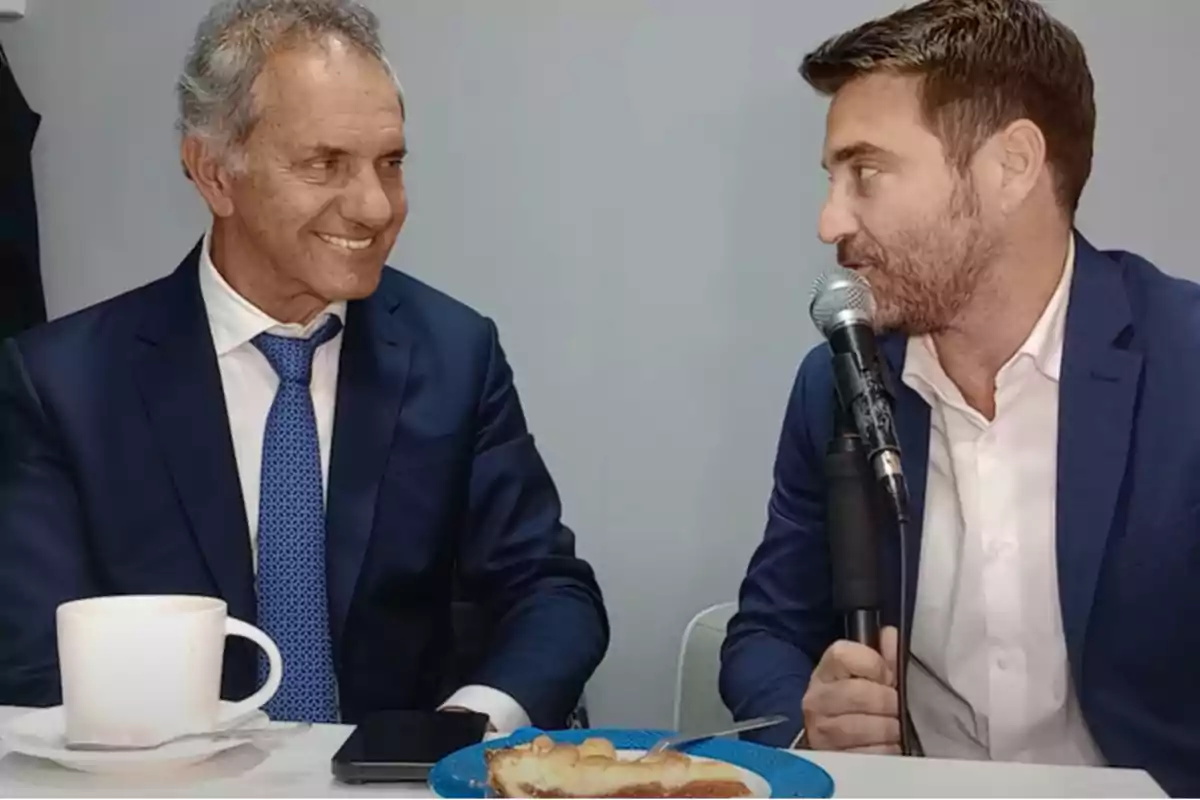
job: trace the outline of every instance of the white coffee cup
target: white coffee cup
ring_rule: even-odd
[[[261,630],[227,615],[227,604],[220,599],[196,596],[146,595],[97,597],[64,603],[57,608],[57,637],[67,741],[133,746],[150,745],[181,734],[211,731],[250,715],[270,700],[280,687],[283,660],[275,643]],[[221,707],[220,690],[225,636],[249,638],[266,652],[270,670],[265,684],[247,699]]]

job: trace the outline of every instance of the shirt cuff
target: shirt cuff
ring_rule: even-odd
[[[441,707],[458,707],[486,715],[490,718],[492,726],[500,733],[510,733],[520,728],[531,726],[531,721],[527,714],[517,701],[505,692],[484,685],[469,685],[461,688],[443,703]]]

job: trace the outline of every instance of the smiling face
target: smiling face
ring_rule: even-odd
[[[332,37],[324,42],[274,54],[253,86],[258,119],[240,154],[244,169],[226,172],[205,194],[216,216],[214,260],[235,288],[277,319],[309,317],[331,302],[366,297],[377,287],[385,261],[407,216],[402,164],[405,151],[404,119],[396,86],[380,62]]]
[[[855,78],[836,92],[829,109],[823,163],[830,176],[829,193],[820,215],[819,234],[823,242],[836,245],[839,264],[859,271],[870,282],[877,305],[876,328],[912,334],[937,333],[952,324],[984,281],[1000,240],[993,200],[977,189],[990,181],[976,181],[971,169],[960,170],[948,160],[942,142],[922,120],[918,78],[878,73]]]

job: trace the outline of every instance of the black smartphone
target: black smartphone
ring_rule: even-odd
[[[339,782],[355,784],[378,782],[425,782],[433,766],[441,759],[465,747],[480,743],[485,737],[489,722],[487,715],[472,712],[444,711],[384,711],[371,715],[358,725],[332,759],[332,773]]]

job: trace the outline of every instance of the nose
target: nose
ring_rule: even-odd
[[[818,222],[818,237],[823,243],[832,245],[854,234],[857,229],[856,219],[845,199],[838,190],[837,186],[831,182],[828,194],[820,211]]]
[[[343,198],[342,214],[348,219],[375,230],[385,227],[391,220],[396,211],[396,205],[402,202],[403,188],[399,186],[397,198],[391,197],[380,180],[373,166],[364,166],[347,186]]]

